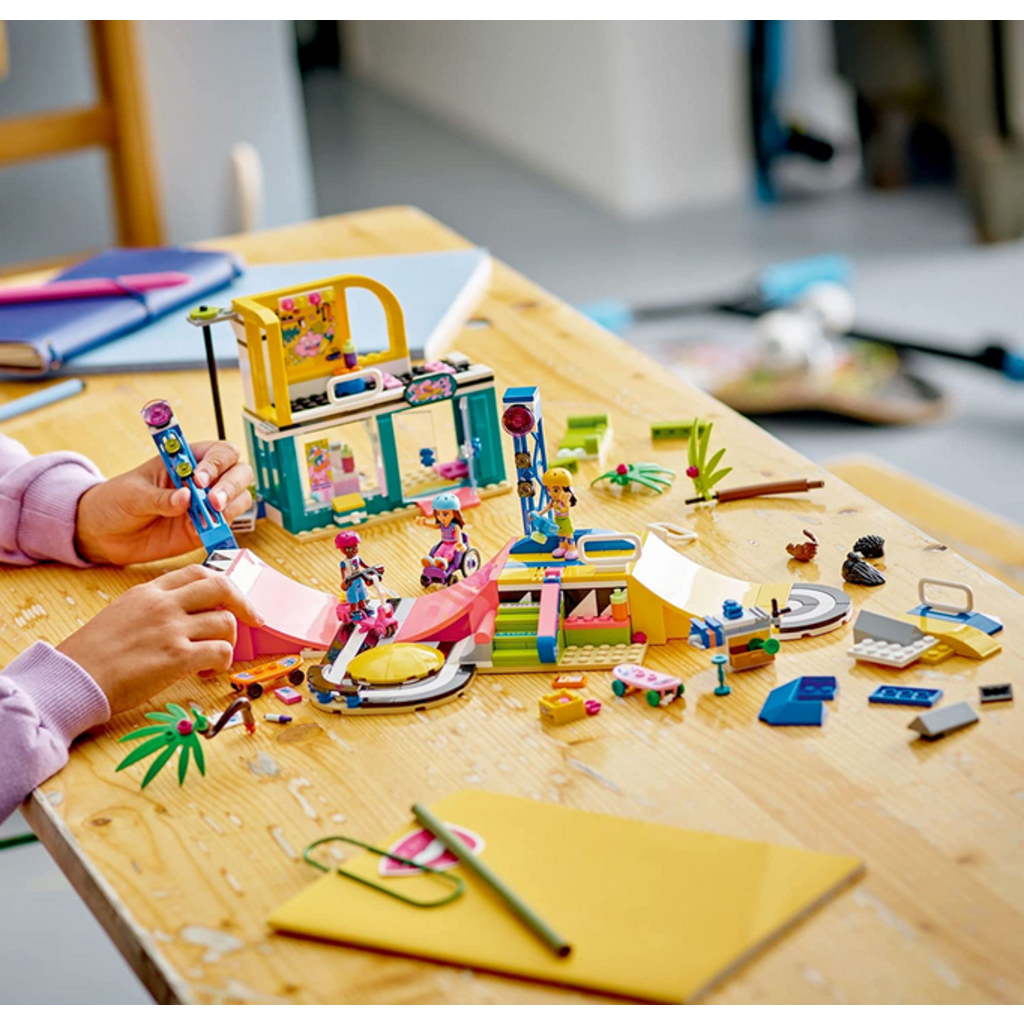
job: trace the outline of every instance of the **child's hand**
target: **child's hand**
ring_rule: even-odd
[[[226,577],[195,563],[127,591],[56,648],[87,671],[106,695],[113,714],[144,701],[189,672],[225,671],[231,665],[238,620],[257,628],[264,623],[252,606]]]
[[[199,546],[199,540],[186,513],[191,500],[191,492],[186,488],[173,487],[160,458],[155,457],[135,469],[96,486],[85,492],[79,503],[76,524],[76,547],[81,557],[89,562],[121,565],[153,561],[185,553]],[[210,503],[230,521],[250,507],[252,500],[248,488],[253,480],[253,471],[246,463],[239,463],[239,450],[227,440],[194,444],[191,448],[199,461],[194,476],[197,486],[210,488]]]

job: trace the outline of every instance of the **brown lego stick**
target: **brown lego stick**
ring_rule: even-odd
[[[810,480],[805,478],[756,484],[719,490],[713,497],[719,502],[726,502],[779,494],[794,493],[800,493],[823,487],[825,482],[821,480]],[[697,497],[686,500],[686,504],[693,504],[703,502],[703,498]]]

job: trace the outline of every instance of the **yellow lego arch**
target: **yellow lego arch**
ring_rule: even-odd
[[[278,309],[281,299],[312,292],[333,289],[335,296],[335,339],[341,344],[352,338],[348,313],[347,292],[351,289],[367,290],[379,300],[385,314],[388,336],[388,347],[385,351],[358,356],[358,370],[394,362],[408,362],[409,351],[402,308],[393,292],[380,282],[364,275],[349,274],[290,286],[276,290],[233,299],[232,309],[242,322],[249,354],[249,365],[256,416],[285,428],[293,423],[288,385],[293,378],[285,361],[285,348]]]

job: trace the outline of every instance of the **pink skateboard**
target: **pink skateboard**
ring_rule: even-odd
[[[645,699],[651,707],[666,706],[683,694],[685,688],[681,680],[677,677],[647,669],[635,664],[620,664],[612,670],[613,677],[612,689],[616,696],[624,697],[636,692],[645,691]]]

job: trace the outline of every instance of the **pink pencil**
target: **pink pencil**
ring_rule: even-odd
[[[98,297],[106,297],[184,285],[191,281],[191,275],[177,272],[160,272],[128,275],[114,278],[88,278],[53,281],[39,285],[19,286],[0,290],[0,305],[32,303]]]

